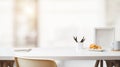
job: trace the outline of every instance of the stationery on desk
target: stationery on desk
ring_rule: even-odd
[[[77,36],[73,36],[73,38],[77,44],[76,47],[77,45],[77,49],[83,49],[84,47],[84,42],[85,40],[84,35],[79,41]]]
[[[31,48],[14,48],[14,51],[18,52],[25,51],[23,52],[28,52],[32,50]]]

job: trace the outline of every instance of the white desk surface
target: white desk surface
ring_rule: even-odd
[[[30,51],[29,52],[23,51],[14,51],[14,49],[8,48],[10,49],[6,48],[8,49],[3,48],[1,49],[0,47],[0,60],[13,60],[15,56],[27,57],[39,59],[40,58],[47,58],[59,60],[120,60],[120,52],[110,51],[111,50],[106,50],[102,52],[89,51],[86,49],[81,50],[77,50],[74,48],[34,48]]]

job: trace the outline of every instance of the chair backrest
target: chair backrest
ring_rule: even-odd
[[[46,60],[42,59],[31,59],[25,58],[15,57],[16,67],[57,67],[57,64],[52,60],[48,60],[44,59]]]

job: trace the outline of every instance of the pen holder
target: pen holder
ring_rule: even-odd
[[[78,50],[80,50],[84,48],[84,44],[82,43],[77,43],[76,48]]]

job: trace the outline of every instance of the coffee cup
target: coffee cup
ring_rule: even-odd
[[[119,51],[120,49],[120,41],[114,41],[112,44],[112,50]]]

